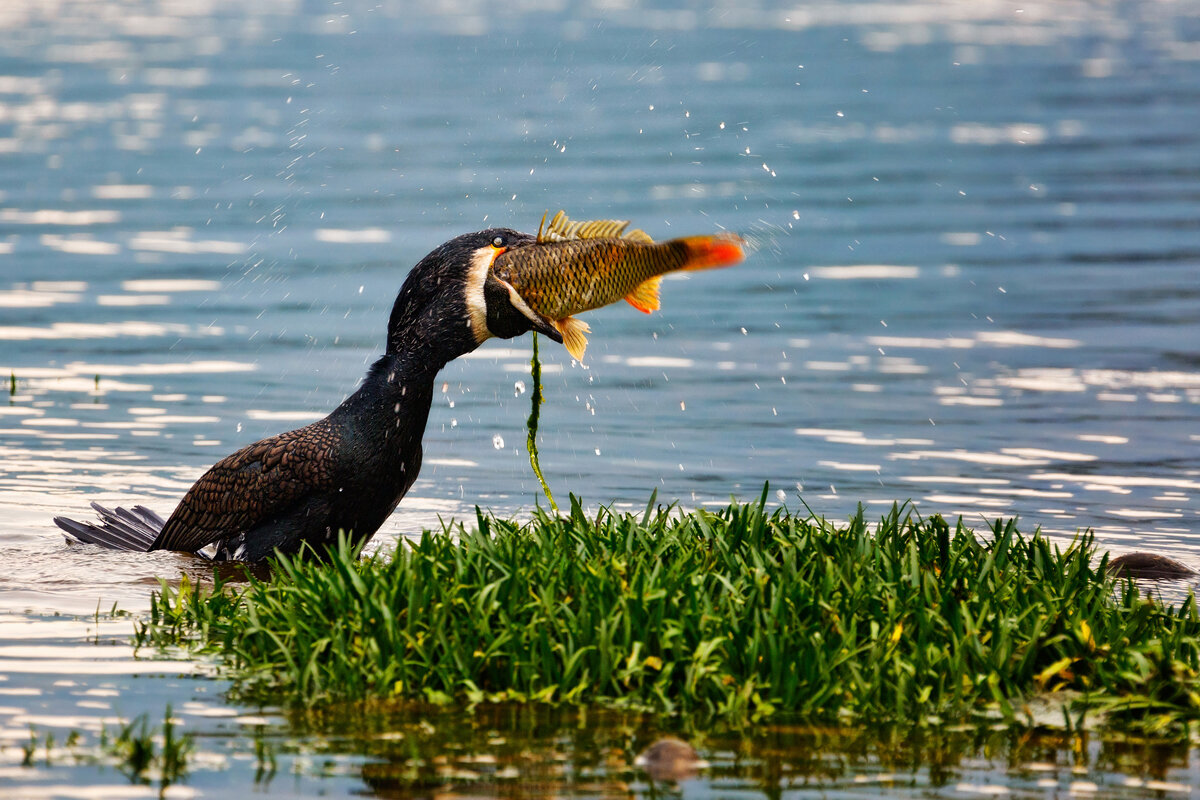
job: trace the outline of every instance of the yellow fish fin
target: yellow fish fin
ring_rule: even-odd
[[[649,244],[651,244],[655,241],[641,229],[634,229],[634,230],[623,233],[621,237],[627,240]]]
[[[564,241],[579,238],[575,232],[579,225],[570,221],[563,210],[559,210],[546,224],[544,215],[540,226],[537,238],[539,242],[553,242]]]
[[[653,241],[645,232],[638,229],[626,232],[630,221],[614,220],[593,220],[573,221],[568,218],[564,211],[560,210],[546,223],[544,214],[537,236],[537,242],[553,242],[584,239],[607,238],[623,238],[633,241],[648,243]]]
[[[563,240],[561,229],[564,223],[569,222],[564,211],[559,210],[550,220],[547,225],[544,213],[541,226],[540,224],[537,238],[539,242]]]
[[[638,310],[644,313],[650,313],[660,308],[660,297],[659,293],[662,280],[662,275],[652,277],[640,284],[624,298],[628,303]]]
[[[586,334],[590,331],[590,327],[587,323],[572,317],[567,317],[554,323],[558,330],[562,334],[563,343],[572,357],[581,363],[587,344]]]
[[[594,220],[575,223],[575,238],[583,239],[602,238],[619,238],[630,221],[608,220]]]

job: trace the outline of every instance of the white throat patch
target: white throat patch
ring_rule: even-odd
[[[484,287],[488,273],[499,252],[489,245],[476,250],[471,257],[471,265],[468,271],[465,286],[465,299],[469,317],[469,325],[477,345],[493,336],[487,327],[487,308]]]

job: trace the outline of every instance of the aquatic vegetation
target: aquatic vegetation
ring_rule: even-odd
[[[105,764],[114,766],[134,783],[148,784],[153,777],[162,789],[184,780],[188,771],[188,760],[194,750],[194,738],[189,734],[179,735],[169,704],[165,710],[162,728],[150,725],[148,715],[143,714],[129,722],[119,724],[114,733],[106,726],[101,729],[96,741],[88,742],[75,729],[69,732],[63,744],[57,747],[54,733],[47,731],[42,737],[31,727],[29,743],[22,745],[22,766],[34,767],[41,751],[43,764],[48,767],[68,761],[77,764]]]
[[[172,714],[171,706],[167,706],[161,731],[150,726],[147,715],[143,714],[128,723],[121,725],[115,735],[110,735],[106,728],[101,732],[100,748],[132,782],[148,782],[147,774],[152,771],[157,772],[160,783],[164,786],[179,782],[187,774],[187,760],[194,747],[194,739],[189,735],[179,735]]]
[[[1154,727],[1200,716],[1200,619],[1193,599],[1171,608],[1143,596],[1132,582],[1109,577],[1088,533],[1062,549],[1038,533],[1021,535],[1014,522],[996,521],[984,535],[896,506],[875,525],[861,511],[844,525],[765,508],[766,491],[758,502],[687,513],[650,504],[640,516],[604,509],[589,515],[575,496],[565,517],[538,510],[527,525],[478,512],[474,526],[448,526],[388,555],[364,559],[344,545],[326,565],[281,558],[272,579],[204,588],[185,581],[177,590],[164,583],[136,637],[141,646],[187,645],[219,654],[239,698],[314,704],[367,699],[596,703],[745,720],[782,711],[816,721],[861,718],[916,722],[958,718],[981,710],[1015,720],[1034,714],[1025,704],[1035,697],[1062,698],[1060,713],[1089,708]]]
[[[536,332],[532,334],[531,381],[532,388],[531,397],[531,409],[527,421],[527,438],[526,443],[531,467],[541,486],[552,512],[557,513],[558,507],[542,472],[537,445],[537,433],[540,416],[540,406],[544,402],[541,379],[541,367],[538,350],[538,337]]]

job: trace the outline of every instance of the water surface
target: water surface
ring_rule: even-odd
[[[755,497],[769,480],[772,501],[841,519],[862,502],[874,513],[899,500],[973,524],[1008,515],[1066,538],[1087,527],[1114,553],[1150,548],[1199,566],[1200,322],[1200,13],[1189,4],[824,3],[695,7],[653,2],[472,4],[273,2],[9,2],[0,11],[0,371],[12,390],[0,409],[0,556],[4,643],[5,687],[44,693],[15,696],[2,721],[5,740],[25,738],[35,704],[74,720],[75,690],[54,681],[103,679],[78,648],[87,622],[45,616],[144,607],[150,586],[190,565],[175,554],[132,557],[65,546],[49,519],[59,513],[88,516],[88,503],[144,502],[165,515],[207,465],[244,444],[322,416],[352,390],[381,347],[390,303],[410,265],[450,236],[496,224],[532,231],[545,210],[632,220],[655,236],[739,230],[756,249],[741,267],[667,280],[661,312],[647,317],[622,304],[588,315],[594,331],[583,366],[553,345],[543,347],[542,465],[554,489],[594,504],[642,507],[651,493],[689,507]],[[427,434],[423,473],[378,538],[384,545],[478,505],[520,516],[540,499],[522,447],[529,394],[529,339],[490,343],[444,370]],[[121,677],[114,714],[187,701],[205,682]],[[150,669],[117,647],[121,675]]]

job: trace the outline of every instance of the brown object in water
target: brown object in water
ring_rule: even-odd
[[[1147,579],[1181,579],[1196,575],[1196,571],[1179,561],[1168,557],[1152,553],[1136,552],[1123,555],[1111,560],[1108,564],[1108,571],[1116,576]]]
[[[708,766],[707,762],[703,761],[692,746],[683,740],[673,737],[665,737],[656,741],[634,759],[634,764],[643,768],[653,781],[674,782],[695,777],[699,769]]]

